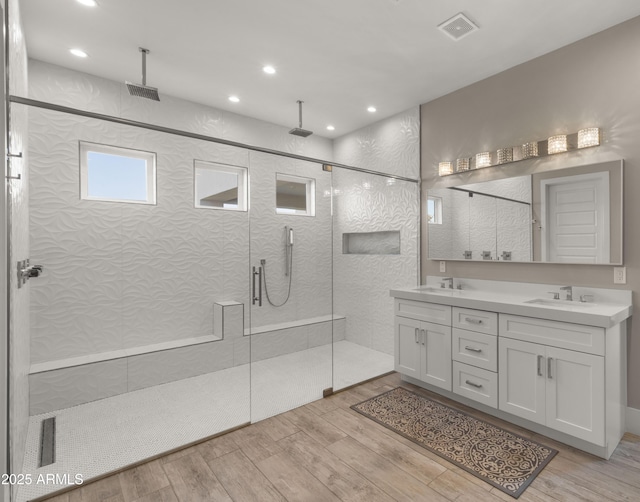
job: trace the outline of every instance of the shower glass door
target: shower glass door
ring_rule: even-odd
[[[249,337],[244,337],[249,319],[250,290],[246,272],[249,265],[249,215],[243,191],[248,177],[248,151],[239,148],[36,107],[29,109],[29,234],[32,263],[44,265],[44,274],[22,286],[29,295],[31,329],[29,419],[24,463],[15,470],[29,475],[79,473],[87,480],[250,422],[250,366]],[[40,467],[38,463],[42,420],[55,417],[56,462]],[[21,487],[17,500],[31,500],[57,489],[56,485],[34,484]],[[89,180],[86,192],[81,191],[82,180]]]
[[[259,152],[250,152],[250,282],[252,286],[251,323],[251,421],[255,422],[322,398],[324,390],[332,387],[332,350],[333,328],[332,295],[332,240],[331,173],[323,171],[322,165]]]

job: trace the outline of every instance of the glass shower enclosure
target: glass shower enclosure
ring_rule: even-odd
[[[23,473],[79,473],[89,479],[320,399],[327,394],[393,370],[393,306],[388,289],[416,281],[418,262],[418,183],[220,143],[168,131],[152,130],[122,122],[30,106],[29,111],[29,233],[32,263],[44,265],[44,275],[30,281],[31,365],[29,376],[29,425]],[[132,159],[146,189],[141,193],[99,192],[101,173],[122,158]],[[55,418],[56,459],[43,466],[40,456],[42,422]],[[16,500],[28,500],[57,489],[53,485],[22,486]]]

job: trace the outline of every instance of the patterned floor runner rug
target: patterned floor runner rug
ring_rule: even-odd
[[[519,497],[526,488],[557,453],[554,449],[510,432],[460,411],[399,387],[385,393],[352,406],[354,410],[427,449],[515,498]]]

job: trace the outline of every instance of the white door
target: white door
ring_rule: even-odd
[[[596,173],[558,178],[546,179],[541,182],[542,212],[543,231],[542,236],[542,258],[545,261],[569,263],[608,263],[610,259],[609,208],[609,172]]]
[[[421,329],[423,323],[413,319],[395,316],[395,370],[402,374],[413,377],[417,379],[421,378],[420,366],[421,362],[420,354],[422,349],[421,338],[422,334]]]
[[[546,419],[545,414],[545,371],[545,346],[506,338],[499,338],[499,409],[540,424],[544,424]]]
[[[601,446],[605,445],[604,357],[551,347],[547,347],[547,383],[546,426]]]
[[[421,380],[432,385],[451,391],[452,387],[451,332],[451,327],[430,323],[423,322],[421,325],[421,339],[422,348],[420,352],[422,361],[421,368]]]

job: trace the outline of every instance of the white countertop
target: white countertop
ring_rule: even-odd
[[[632,303],[612,303],[608,301],[601,301],[596,294],[596,302],[587,302],[556,300],[549,299],[551,295],[545,294],[549,287],[557,289],[557,286],[543,286],[544,292],[536,291],[524,291],[519,294],[508,287],[509,291],[504,293],[477,289],[441,289],[437,283],[390,290],[390,296],[405,299],[516,315],[574,323],[605,328],[613,327],[631,316],[632,312]],[[544,303],[526,303],[540,299]]]

